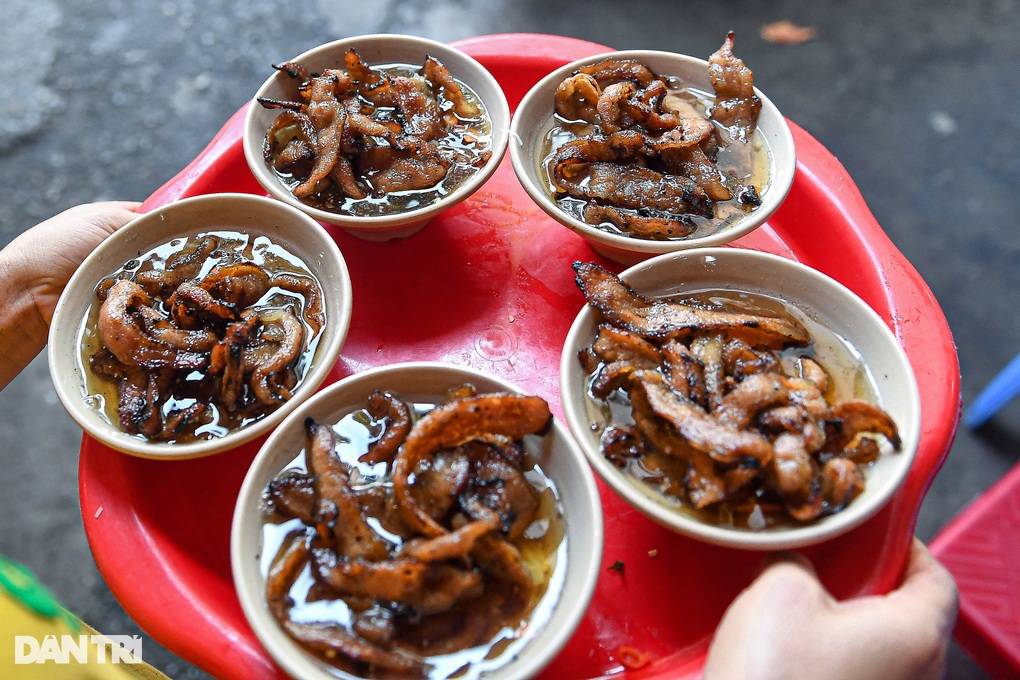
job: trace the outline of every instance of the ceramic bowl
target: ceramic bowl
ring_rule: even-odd
[[[471,196],[495,170],[506,150],[510,116],[507,101],[497,81],[479,62],[458,49],[436,41],[408,35],[376,34],[351,37],[318,46],[289,60],[317,73],[329,68],[345,69],[344,58],[348,48],[355,48],[364,62],[371,66],[397,64],[422,65],[428,56],[433,56],[445,65],[452,76],[469,86],[480,98],[491,121],[491,154],[485,164],[452,191],[436,202],[402,212],[376,216],[357,216],[315,208],[299,200],[266,162],[263,155],[263,139],[279,112],[265,108],[256,101],[261,97],[281,101],[301,101],[297,90],[301,81],[276,70],[259,89],[246,115],[243,134],[244,153],[252,173],[269,194],[301,210],[320,222],[335,225],[365,240],[382,241],[409,236],[422,228],[433,218]]]
[[[602,315],[588,304],[577,315],[565,341],[560,370],[561,392],[566,420],[596,472],[620,496],[652,520],[676,531],[713,544],[739,548],[773,550],[794,548],[819,542],[846,532],[872,516],[888,502],[908,474],[916,453],[920,432],[920,402],[914,375],[905,353],[885,322],[857,295],[833,279],[802,264],[774,255],[729,247],[691,250],[658,256],[627,269],[619,276],[637,292],[650,298],[718,289],[762,295],[778,300],[799,317],[810,333],[819,362],[833,374],[838,367],[845,387],[864,376],[876,401],[896,422],[902,442],[901,450],[884,452],[866,473],[866,489],[842,510],[816,520],[793,526],[754,530],[707,523],[612,464],[601,452],[599,437],[609,420],[594,408],[587,390],[588,376],[577,357],[580,350],[591,345]],[[841,354],[850,359],[845,368],[830,359]]]
[[[50,328],[48,353],[51,376],[58,395],[66,410],[89,435],[109,446],[129,454],[155,459],[184,459],[208,455],[232,448],[268,432],[318,388],[334,365],[347,334],[352,306],[352,293],[347,266],[335,242],[315,221],[293,208],[273,199],[244,194],[209,194],[168,204],[141,215],[117,231],[88,256],[72,277],[59,300]],[[315,353],[292,397],[276,410],[258,420],[222,436],[182,443],[154,441],[122,431],[116,414],[107,417],[97,405],[86,382],[91,370],[81,351],[84,336],[95,331],[85,328],[91,306],[98,304],[95,293],[97,285],[130,260],[171,241],[216,231],[235,232],[249,236],[252,242],[264,238],[302,260],[320,285],[325,320]]]
[[[303,678],[349,677],[307,653],[286,635],[266,606],[266,580],[260,564],[274,547],[263,544],[262,494],[268,482],[278,475],[303,450],[306,440],[305,419],[310,417],[321,423],[336,423],[347,414],[364,407],[369,394],[381,387],[409,401],[442,403],[447,390],[470,382],[481,392],[504,391],[521,392],[506,381],[474,369],[430,362],[398,364],[372,369],[334,383],[303,404],[266,441],[248,471],[235,506],[231,538],[231,562],[235,585],[245,615],[262,644],[288,674]],[[525,631],[500,658],[498,668],[492,662],[474,659],[463,677],[501,679],[531,677],[555,656],[571,635],[588,606],[600,568],[603,537],[602,512],[594,477],[576,443],[563,424],[555,420],[551,429],[531,448],[538,464],[555,485],[565,524],[565,548],[561,545],[549,589],[536,608]]]
[[[693,248],[722,245],[749,233],[765,222],[780,205],[788,193],[795,173],[796,155],[792,135],[784,117],[770,100],[759,90],[754,89],[762,104],[755,137],[760,137],[764,147],[755,152],[767,154],[768,180],[760,195],[762,203],[751,212],[707,235],[667,240],[649,240],[612,232],[586,223],[560,208],[553,198],[552,187],[543,161],[546,156],[547,135],[554,125],[554,98],[558,85],[579,68],[607,59],[633,59],[645,64],[658,75],[675,77],[683,85],[704,93],[712,93],[707,60],[675,53],[650,50],[628,50],[595,55],[569,63],[543,78],[525,95],[515,112],[511,126],[510,154],[515,172],[526,191],[542,210],[562,225],[585,238],[596,252],[616,262],[629,265],[656,255]]]

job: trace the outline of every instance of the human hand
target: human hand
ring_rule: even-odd
[[[729,606],[711,643],[704,675],[705,680],[807,678],[818,680],[925,680],[942,678],[948,645],[958,609],[958,593],[951,575],[934,558],[920,541],[915,538],[901,587],[885,595],[837,601],[824,589],[811,565],[797,554],[780,556]]]
[[[51,319],[57,300],[71,276],[84,259],[110,234],[137,216],[135,211],[140,203],[110,201],[84,204],[70,208],[24,232],[13,240],[4,250],[4,257],[10,256],[7,265],[16,269],[16,281],[20,283],[47,325]]]
[[[85,258],[110,234],[137,216],[138,203],[109,201],[84,204],[71,208],[23,232],[0,251],[0,289],[3,293],[0,318],[0,389],[7,385],[39,352],[45,344],[49,325],[60,295],[71,276]]]

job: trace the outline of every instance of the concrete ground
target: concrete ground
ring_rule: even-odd
[[[805,0],[711,2],[518,0],[386,0],[360,3],[323,0],[287,5],[259,0],[165,0],[146,2],[119,0],[6,0],[5,21],[0,23],[0,157],[0,246],[37,222],[73,204],[99,199],[144,199],[190,161],[265,79],[270,64],[337,37],[374,32],[407,32],[445,41],[489,33],[534,32],[568,35],[620,48],[658,48],[708,56],[728,29],[737,30],[739,53],[754,70],[756,82],[787,116],[820,140],[847,167],[879,222],[932,288],[954,332],[962,368],[964,406],[1020,349],[1020,239],[1016,238],[1020,199],[1020,127],[1014,69],[1020,61],[1020,7],[1015,0],[903,0],[899,2],[821,3]],[[76,460],[81,434],[54,397],[44,357],[38,359],[0,395],[0,553],[28,565],[67,605],[100,630],[131,635],[137,628],[111,595],[92,562],[78,510]],[[922,509],[916,533],[925,540],[1019,460],[1020,402],[1014,402],[981,432],[962,430]],[[817,39],[795,47],[768,44],[757,36],[762,24],[785,19],[817,28]],[[173,677],[190,680],[206,675],[145,638],[145,658]],[[955,646],[947,677],[957,680],[986,676]]]

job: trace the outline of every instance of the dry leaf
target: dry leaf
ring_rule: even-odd
[[[799,26],[789,21],[783,20],[764,25],[760,30],[761,38],[770,43],[782,45],[792,45],[804,43],[817,37],[817,29],[813,27],[807,27]]]

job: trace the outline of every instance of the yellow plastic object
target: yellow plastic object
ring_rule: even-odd
[[[167,679],[163,673],[117,647],[115,638],[103,636],[68,612],[28,569],[13,561],[0,557],[0,677],[24,680],[124,680],[139,678],[150,680]]]

